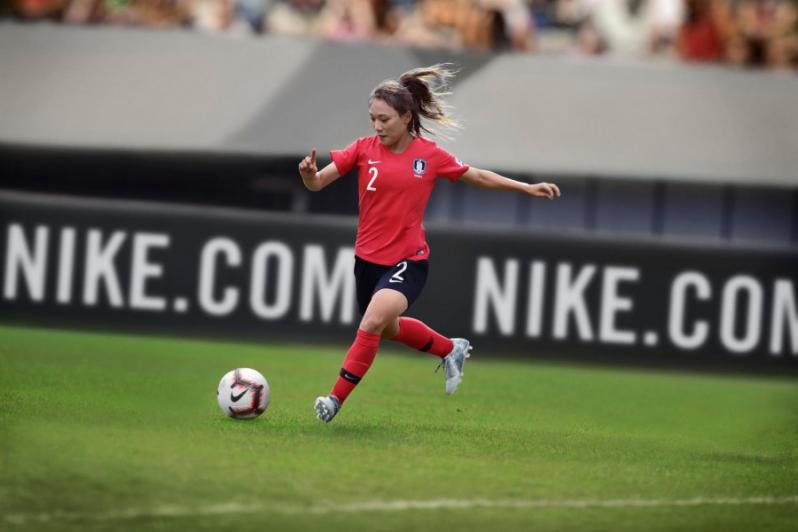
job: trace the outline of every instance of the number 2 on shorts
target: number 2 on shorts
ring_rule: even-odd
[[[389,281],[391,283],[400,283],[405,281],[402,275],[407,268],[407,261],[403,261],[397,265],[401,268],[392,275]]]

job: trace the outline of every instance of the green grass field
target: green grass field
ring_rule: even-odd
[[[434,358],[400,348],[382,350],[370,372],[331,425],[323,425],[313,417],[312,400],[329,390],[340,366],[343,349],[287,345],[264,346],[0,327],[0,530],[353,530],[795,530],[798,525],[798,382],[794,378],[721,376],[562,366],[494,360],[479,342],[458,394],[446,397]],[[215,403],[215,387],[223,374],[234,367],[254,367],[266,375],[273,393],[269,411],[253,422],[225,418]]]

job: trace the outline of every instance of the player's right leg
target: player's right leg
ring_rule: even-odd
[[[325,422],[329,422],[334,418],[349,395],[365,375],[373,362],[376,355],[382,331],[400,315],[407,307],[407,301],[404,295],[394,290],[383,289],[373,295],[359,326],[355,340],[347,352],[338,378],[329,395],[317,398],[314,407],[318,418]]]

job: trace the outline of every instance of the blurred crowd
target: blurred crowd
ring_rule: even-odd
[[[254,35],[270,33],[298,36],[318,36],[340,41],[366,41],[448,49],[461,49],[642,57],[674,57],[693,62],[719,62],[742,66],[798,69],[798,0],[0,0],[2,16],[27,20],[52,20],[70,24],[105,24],[134,25],[158,28],[183,28],[234,35]]]

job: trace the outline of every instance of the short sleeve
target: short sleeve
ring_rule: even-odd
[[[470,167],[444,149],[437,147],[437,157],[438,161],[437,176],[446,178],[452,181],[455,181],[461,177]]]
[[[342,150],[333,150],[330,152],[331,158],[335,165],[340,175],[342,176],[348,173],[356,166],[360,149],[361,139],[357,139],[344,149]]]

